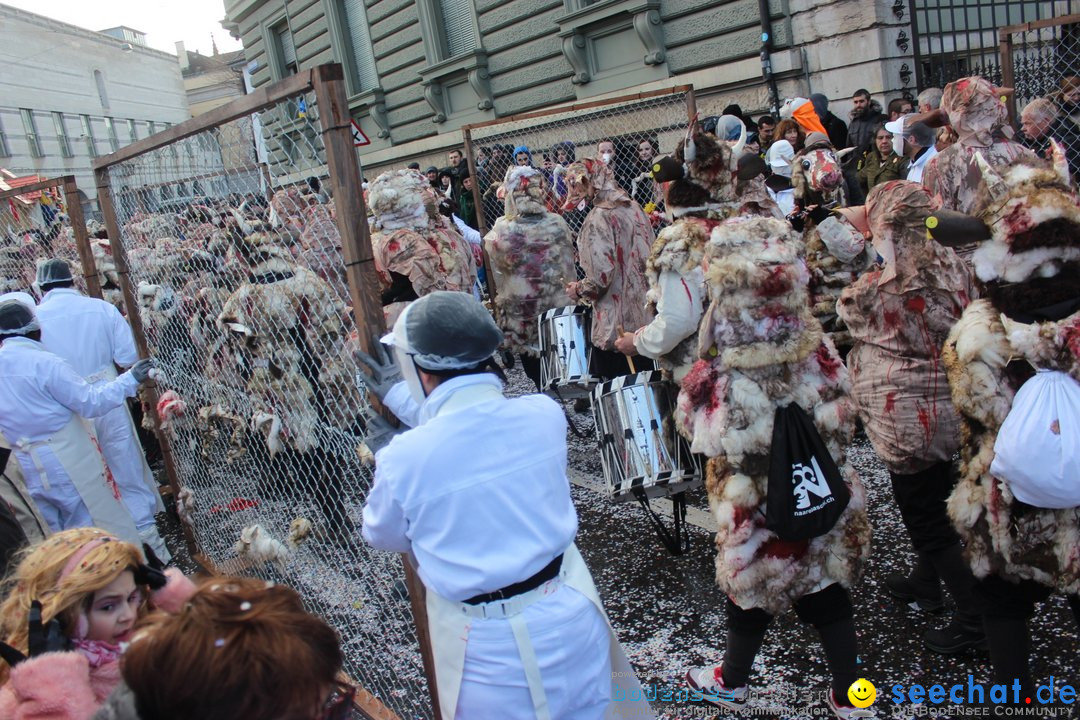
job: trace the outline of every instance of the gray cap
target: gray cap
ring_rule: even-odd
[[[32,307],[26,305],[25,301],[18,299],[7,299],[0,302],[0,335],[26,335],[34,331],[41,329]]]
[[[72,282],[73,278],[70,265],[67,261],[59,258],[52,258],[42,262],[37,266],[36,281],[39,286],[62,282]]]
[[[476,366],[494,355],[503,340],[503,334],[486,308],[470,294],[460,292],[439,291],[423,296],[409,305],[395,323],[393,331],[382,338],[382,342],[391,345],[412,356],[418,366],[428,371],[453,370]]]

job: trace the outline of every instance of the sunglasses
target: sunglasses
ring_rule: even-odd
[[[353,700],[356,692],[354,686],[339,682],[324,702],[318,720],[347,720],[352,717]]]

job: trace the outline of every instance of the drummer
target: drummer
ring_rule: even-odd
[[[634,718],[653,718],[647,703],[616,699],[644,695],[608,622],[589,571],[574,543],[578,523],[566,474],[566,421],[559,405],[542,394],[506,399],[493,356],[504,337],[483,305],[466,293],[434,292],[408,305],[385,340],[392,346],[410,398],[419,405],[419,425],[396,437],[378,453],[374,483],[363,512],[363,537],[375,548],[413,554],[424,585],[442,719],[490,717],[496,707],[500,718],[571,717],[596,720],[631,713]],[[368,382],[376,391],[391,378],[390,363],[366,359],[377,376]],[[485,452],[477,452],[476,439],[483,438]]]
[[[727,165],[736,171],[745,142],[745,128],[736,142],[719,141],[711,133],[694,136],[695,160],[687,164],[684,153],[685,141],[680,143],[673,156],[661,159],[653,168],[654,180],[665,183],[665,203],[677,220],[661,231],[651,250],[646,267],[649,284],[647,299],[657,312],[652,321],[632,332],[623,332],[615,341],[615,349],[628,356],[638,354],[658,360],[664,373],[679,385],[696,360],[698,329],[704,312],[705,280],[702,264],[703,253],[713,228],[739,210],[740,203],[732,173],[715,173],[715,167]],[[734,123],[741,125],[739,119],[731,117]]]
[[[651,226],[642,209],[617,184],[610,166],[597,158],[571,163],[566,174],[568,193],[564,209],[572,209],[585,199],[593,204],[578,233],[578,255],[585,277],[565,286],[570,299],[592,305],[592,374],[602,380],[628,374],[630,364],[613,347],[621,328],[638,328],[652,319],[646,305],[647,281],[645,275],[645,261],[654,238]],[[634,367],[639,370],[651,369],[651,363],[644,359]]]

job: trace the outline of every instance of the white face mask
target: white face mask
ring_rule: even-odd
[[[420,404],[424,402],[426,398],[426,394],[416,368],[412,356],[395,346],[394,351],[395,360],[402,374],[402,378],[405,382],[414,401]]]
[[[610,164],[612,157],[612,153],[606,152],[601,155],[601,160],[606,164]]]
[[[905,155],[905,145],[904,136],[898,133],[893,136],[893,149],[896,154],[902,157]]]

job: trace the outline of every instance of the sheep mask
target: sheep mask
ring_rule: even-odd
[[[691,132],[681,141],[672,155],[660,159],[653,165],[653,179],[667,184],[665,194],[666,206],[674,217],[711,210],[721,211],[737,202],[738,182],[751,179],[762,171],[760,157],[742,154],[746,143],[746,129],[742,126],[737,141],[723,141],[708,133]]]

